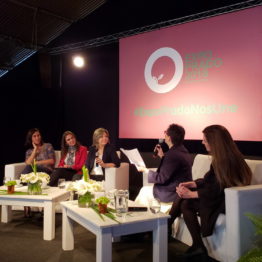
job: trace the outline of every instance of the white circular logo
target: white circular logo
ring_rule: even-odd
[[[183,62],[182,58],[178,52],[175,49],[167,47],[163,47],[153,52],[147,61],[145,68],[144,74],[145,76],[145,80],[147,84],[151,90],[157,93],[166,93],[170,91],[176,87],[180,81],[182,77],[183,73]],[[159,84],[158,81],[163,78],[164,75],[162,74],[157,78],[151,74],[152,68],[157,59],[162,58],[160,57],[166,56],[172,59],[176,67],[176,71],[173,77],[168,83],[164,84]]]

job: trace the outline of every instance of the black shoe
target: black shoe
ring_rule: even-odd
[[[200,246],[196,247],[198,246],[191,246],[185,253],[180,256],[182,258],[189,258],[197,256],[206,257],[208,256],[207,251],[205,247]]]

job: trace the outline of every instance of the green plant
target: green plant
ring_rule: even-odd
[[[16,181],[8,181],[4,184],[7,186],[15,186],[17,184]]]
[[[110,199],[106,197],[100,197],[96,199],[96,203],[100,204],[104,204],[107,205],[110,201]]]
[[[83,176],[83,180],[86,182],[88,182],[89,178],[89,174],[88,170],[85,165],[83,165],[82,170]]]
[[[255,227],[255,234],[260,236],[254,244],[254,248],[250,250],[239,259],[238,262],[261,262],[262,260],[262,215],[255,215],[250,213],[246,213],[246,216],[251,220]]]

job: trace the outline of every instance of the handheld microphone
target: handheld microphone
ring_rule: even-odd
[[[157,156],[158,152],[157,148],[160,148],[162,143],[164,142],[164,139],[159,139],[158,141],[158,145],[155,147],[158,147],[154,150],[153,155],[155,158]]]
[[[95,158],[98,158],[99,154],[98,151],[96,151],[95,156]],[[98,167],[99,166],[97,162],[96,163],[96,167]]]

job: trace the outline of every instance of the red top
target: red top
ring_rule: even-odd
[[[78,151],[76,151],[75,156],[75,162],[71,169],[73,169],[77,171],[77,173],[81,174],[82,172],[82,168],[85,163],[87,159],[88,154],[87,147],[81,145]],[[58,167],[64,167],[65,163],[64,161],[66,156],[66,154],[60,161],[58,165]]]

